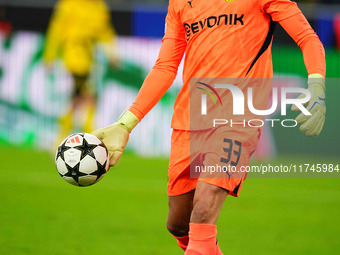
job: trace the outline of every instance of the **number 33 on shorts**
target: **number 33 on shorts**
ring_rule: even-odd
[[[229,162],[231,166],[235,166],[235,168],[238,164],[240,159],[242,148],[242,143],[236,140],[232,140],[227,138],[224,138],[223,141],[226,145],[226,147],[223,147],[223,151],[227,154],[225,156],[221,157],[220,161],[223,163],[228,164]]]

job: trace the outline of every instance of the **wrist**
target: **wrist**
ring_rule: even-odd
[[[140,121],[133,113],[127,110],[125,110],[118,119],[116,123],[116,124],[125,129],[129,132],[133,131],[132,130]]]
[[[325,93],[325,77],[320,74],[315,73],[308,76],[308,90],[310,91],[312,99],[322,106],[325,107],[325,98],[326,100]],[[314,103],[312,107],[313,107],[315,103]]]
[[[310,74],[308,77],[308,87],[310,88],[316,86],[321,87],[324,93],[325,89],[325,77],[323,75],[316,73],[313,74]]]

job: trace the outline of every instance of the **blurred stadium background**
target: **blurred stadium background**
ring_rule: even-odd
[[[166,231],[165,224],[167,209],[166,185],[167,177],[167,159],[170,147],[170,123],[173,103],[181,85],[181,67],[173,86],[160,102],[133,132],[128,149],[119,164],[98,184],[88,188],[74,188],[59,178],[50,153],[59,134],[59,120],[71,106],[72,79],[61,61],[56,62],[51,72],[47,72],[42,59],[45,45],[45,36],[56,0],[0,0],[0,158],[2,163],[0,169],[0,254],[182,254],[173,239]],[[225,254],[337,254],[340,249],[338,240],[340,225],[338,214],[340,207],[340,179],[249,179],[245,183],[240,199],[228,199],[219,222],[219,241]],[[118,35],[119,69],[112,69],[101,48],[97,47],[89,82],[96,84],[98,97],[97,105],[96,126],[100,127],[112,123],[124,109],[131,104],[147,74],[156,60],[164,29],[164,21],[167,9],[167,0],[107,0],[113,25]],[[340,66],[340,4],[338,0],[296,1],[321,39],[326,49],[328,82],[327,91],[327,118],[324,131],[318,138],[307,139],[297,130],[285,130],[277,128],[267,134],[267,138],[257,158],[274,164],[307,163],[340,163],[339,106],[338,102]],[[275,33],[273,49],[274,72],[276,77],[288,78],[304,87],[307,75],[300,50],[282,29],[278,28]]]

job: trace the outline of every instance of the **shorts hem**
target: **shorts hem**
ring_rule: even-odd
[[[219,185],[213,182],[208,182],[210,181],[206,180],[202,179],[204,180],[198,180],[199,182],[203,182],[209,184],[210,184],[223,189],[227,191],[229,193],[227,194],[235,197],[238,197],[240,192],[240,188],[237,188],[237,192],[235,194],[234,190],[236,189],[232,190],[229,188],[224,187],[221,185]],[[242,180],[238,186],[242,185],[242,181],[243,182]]]
[[[195,186],[190,188],[184,189],[180,191],[168,191],[167,194],[169,196],[176,196],[183,195],[191,191],[196,189],[196,184]]]

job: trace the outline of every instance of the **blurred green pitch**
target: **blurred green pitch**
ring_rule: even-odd
[[[54,163],[49,154],[28,149],[0,147],[1,162],[0,183],[0,254],[16,255],[23,254],[61,254],[65,255],[88,254],[174,255],[183,253],[176,245],[175,239],[166,231],[167,203],[166,189],[167,181],[167,159],[145,159],[126,153],[117,167],[112,169],[102,181],[92,187],[80,188],[72,186],[61,179],[55,169]],[[218,238],[222,251],[226,254],[336,254],[340,249],[339,237],[340,221],[339,217],[340,203],[340,179],[246,179],[239,199],[228,197],[218,223]],[[279,158],[279,163],[292,162],[287,158]]]

